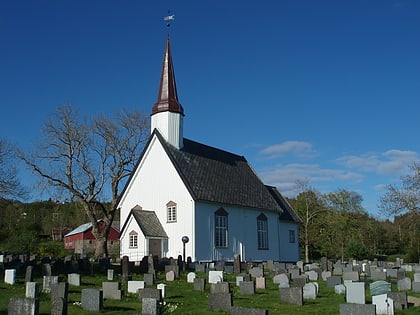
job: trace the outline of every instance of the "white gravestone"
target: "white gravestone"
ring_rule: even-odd
[[[15,284],[16,276],[16,269],[7,269],[5,270],[4,281],[7,285],[8,284],[12,285]]]
[[[223,271],[209,271],[209,278],[208,282],[211,283],[223,282],[224,277],[223,275]]]

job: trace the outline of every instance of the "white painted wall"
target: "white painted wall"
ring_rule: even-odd
[[[151,116],[151,133],[154,129],[158,129],[164,138],[171,144],[177,148],[183,148],[183,118],[182,114],[166,111],[164,112],[159,112]]]
[[[194,256],[194,239],[193,235],[194,227],[194,206],[191,196],[182,181],[163,148],[159,140],[154,136],[147,149],[139,166],[135,171],[134,175],[121,200],[119,205],[121,209],[121,228],[132,208],[139,204],[145,210],[151,210],[155,212],[168,236],[168,250],[166,257],[176,257],[183,254],[183,249],[182,236],[186,235],[190,238],[190,242],[186,244],[186,251],[188,256]],[[170,201],[177,203],[177,222],[173,223],[167,223],[167,213],[166,204]],[[125,248],[125,244],[129,242],[128,234],[121,236],[121,249]]]

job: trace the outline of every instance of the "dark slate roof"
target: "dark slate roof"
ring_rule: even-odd
[[[277,189],[276,187],[270,186],[266,186],[269,191],[273,197],[284,211],[283,212],[280,216],[280,220],[293,221],[298,223],[302,223],[301,219],[292,207],[287,201],[280,193]]]
[[[149,237],[168,238],[168,237],[164,229],[154,211],[142,210],[134,209],[131,210],[131,213],[135,219],[142,231],[145,237]]]
[[[157,136],[165,149],[192,196],[196,200],[206,201],[224,204],[240,206],[272,211],[281,213],[282,209],[252,169],[244,157],[234,154],[212,147],[184,138],[183,143],[183,148],[178,149],[166,142],[157,130],[153,131]]]

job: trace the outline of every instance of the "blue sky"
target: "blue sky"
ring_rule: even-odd
[[[156,99],[161,65],[167,31],[163,19],[169,10],[176,16],[170,30],[171,43],[179,98],[185,110],[184,137],[245,156],[265,183],[277,186],[285,196],[295,196],[295,180],[309,179],[309,185],[325,194],[343,188],[360,193],[364,199],[363,205],[370,214],[378,216],[377,207],[384,185],[399,182],[399,177],[409,173],[407,165],[420,160],[420,150],[418,142],[420,109],[420,0],[344,0],[318,1],[300,0],[240,1],[133,1],[82,0],[62,1],[16,1],[0,1],[0,96],[1,114],[0,135],[26,149],[39,136],[42,123],[60,105],[69,102],[86,114],[113,113],[122,108],[138,109],[148,116]],[[33,179],[22,170],[22,179],[29,183]]]

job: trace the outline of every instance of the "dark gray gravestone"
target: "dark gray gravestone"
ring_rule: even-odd
[[[342,284],[342,280],[341,276],[332,276],[327,278],[327,287],[332,288],[336,287],[334,286],[337,285]]]
[[[33,266],[29,266],[26,268],[25,277],[25,283],[30,282],[34,281],[33,280]]]
[[[42,266],[42,272],[43,276],[52,276],[51,265],[48,263],[44,263]]]
[[[399,291],[402,291],[411,290],[411,284],[412,286],[411,279],[407,277],[404,278],[399,280],[397,280],[397,287]]]
[[[142,306],[142,314],[145,315],[157,315],[161,314],[159,305],[159,301],[153,298],[144,298],[141,300]]]
[[[147,257],[148,267],[148,271],[147,273],[151,274],[155,274],[154,263],[153,256],[148,255],[150,256]]]
[[[153,288],[146,288],[142,289],[139,289],[138,292],[139,301],[142,301],[142,299],[147,298],[152,298],[157,300],[160,301],[162,300],[162,294],[161,290]]]
[[[255,286],[253,281],[243,281],[239,283],[240,290],[240,294],[245,295],[251,295],[255,294]]]
[[[53,284],[57,284],[58,282],[58,276],[44,276],[43,279],[43,291],[48,292],[50,292]]]
[[[229,282],[218,282],[216,283],[211,283],[210,289],[210,293],[230,293],[230,289]]]
[[[352,303],[348,304],[340,304],[339,309],[339,314],[342,315],[376,315],[376,309],[375,305],[371,304],[357,304]]]
[[[9,299],[8,310],[8,315],[38,315],[39,313],[39,300],[37,299],[23,298],[11,298]]]
[[[121,281],[126,282],[132,279],[129,279],[130,275],[130,270],[129,257],[127,256],[123,256],[121,263],[122,271]]]
[[[302,276],[303,277],[298,277],[293,279],[293,286],[296,287],[303,287],[307,282],[307,278]]]
[[[262,268],[258,267],[254,267],[249,270],[249,274],[250,274],[252,278],[261,277],[264,275],[264,272]]]
[[[292,288],[279,288],[279,298],[281,303],[293,304],[301,306],[303,305],[303,288],[301,287],[294,287]]]
[[[195,270],[196,272],[200,272],[204,273],[205,271],[205,266],[206,265],[197,263],[195,266]]]
[[[230,313],[230,315],[268,315],[268,310],[253,308],[249,308],[234,306],[232,306]]]
[[[155,276],[154,274],[144,274],[144,280],[145,286],[150,286],[154,284]]]
[[[381,280],[385,281],[386,279],[386,273],[382,271],[380,271],[374,270],[376,271],[371,271],[371,275],[370,276],[372,280]]]
[[[82,307],[84,310],[93,311],[99,311],[103,309],[103,299],[102,290],[101,290],[90,288],[86,289],[82,289],[81,297],[81,301]]]
[[[63,298],[53,298],[51,302],[51,315],[67,315],[67,303],[65,299]]]
[[[209,308],[212,311],[219,311],[230,312],[232,305],[232,297],[231,293],[210,293],[208,298],[208,302]]]
[[[402,310],[402,309],[406,309],[408,308],[407,293],[405,292],[389,292],[388,291],[387,296],[391,298],[394,302],[395,309]]]
[[[203,292],[205,289],[205,279],[201,278],[194,278],[194,289],[195,291],[199,291]]]
[[[420,282],[412,282],[412,291],[416,293],[420,293]]]
[[[241,257],[238,253],[237,255],[234,255],[234,274],[240,274],[241,272]]]
[[[172,265],[165,265],[165,273],[167,273],[171,271],[173,271],[176,279],[177,278],[179,277],[179,266],[177,265],[170,264]]]
[[[69,287],[68,283],[62,282],[54,284],[53,284],[51,288],[51,301],[53,301],[54,299],[63,298],[66,302],[68,298],[68,287]]]

